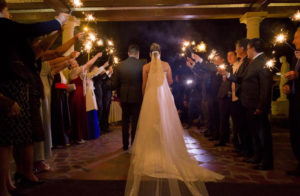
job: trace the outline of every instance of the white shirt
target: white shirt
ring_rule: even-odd
[[[258,53],[255,57],[254,55],[253,59],[254,60],[258,57],[264,53],[262,52]]]

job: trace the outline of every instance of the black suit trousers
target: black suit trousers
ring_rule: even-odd
[[[122,134],[123,144],[123,148],[128,148],[129,142],[129,132],[130,120],[131,122],[131,144],[133,144],[139,116],[141,105],[140,103],[122,103]]]
[[[231,98],[227,97],[225,97],[219,99],[219,118],[220,122],[219,131],[219,142],[224,144],[228,142],[229,142],[230,132],[229,124],[230,114],[230,110]]]
[[[252,140],[252,143],[254,151],[254,156],[257,158],[261,159],[262,163],[265,164],[273,164],[273,159],[272,140],[271,129],[268,117],[268,113],[266,112],[262,112],[261,114],[257,115],[254,114],[255,110],[253,109],[246,109],[246,115],[248,128],[250,128],[250,132]]]
[[[233,143],[236,149],[238,149],[247,154],[250,154],[251,152],[251,142],[249,134],[247,131],[247,127],[245,126],[246,122],[246,115],[242,107],[240,100],[233,102],[231,100],[230,109],[231,115],[233,123]]]

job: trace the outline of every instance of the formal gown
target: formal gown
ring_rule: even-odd
[[[69,144],[69,138],[71,127],[71,121],[70,116],[69,105],[67,97],[66,84],[67,83],[66,79],[62,73],[62,71],[54,76],[53,82],[51,90],[51,127],[52,143],[53,147],[64,146],[68,144]]]
[[[41,115],[42,122],[44,134],[44,141],[42,142],[35,142],[34,146],[35,161],[38,161],[48,159],[51,157],[52,140],[51,133],[51,87],[52,81],[50,77],[51,69],[50,65],[47,60],[41,63],[43,64],[42,65],[40,75],[41,80],[43,84],[44,90],[44,97],[41,101],[40,113]]]
[[[98,117],[97,113],[98,109],[97,105],[96,98],[94,91],[95,89],[94,84],[92,78],[98,75],[103,71],[104,71],[104,68],[100,67],[101,68],[97,68],[90,72],[85,74],[84,75],[85,80],[82,82],[86,82],[85,81],[87,82],[82,84],[87,86],[84,89],[86,97],[86,105],[87,117],[88,127],[89,139],[95,139],[99,137],[100,135],[100,129]]]
[[[89,139],[88,128],[86,110],[86,96],[84,95],[83,86],[83,81],[81,77],[77,77],[77,78],[70,81],[70,84],[75,84],[76,86],[76,90],[71,92],[69,98],[70,107],[70,111],[72,123],[72,127],[71,136],[73,141],[80,141],[84,139],[86,140]]]
[[[199,166],[196,160],[190,156],[185,145],[184,138],[184,133],[177,111],[172,94],[169,87],[166,77],[166,73],[163,73],[160,59],[152,54],[152,59],[146,87],[138,124],[135,140],[132,149],[132,155],[125,193],[126,196],[177,196],[181,195],[206,196],[208,195],[204,182],[209,181],[223,180],[223,176]]]

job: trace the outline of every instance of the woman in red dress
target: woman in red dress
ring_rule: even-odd
[[[69,77],[70,77],[70,84],[75,84],[76,86],[76,90],[70,93],[69,99],[70,105],[70,111],[72,127],[71,136],[71,140],[79,144],[84,143],[84,139],[88,139],[89,138],[88,134],[88,130],[86,110],[86,98],[84,94],[84,91],[86,87],[86,74],[89,69],[95,62],[98,58],[102,56],[102,52],[99,52],[89,61],[84,65],[83,66],[79,66],[76,60],[72,60],[71,65],[71,69]]]

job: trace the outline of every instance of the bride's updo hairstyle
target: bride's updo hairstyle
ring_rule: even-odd
[[[156,43],[152,43],[150,47],[150,56],[152,57],[153,54],[155,58],[159,56],[160,56],[161,50],[160,49],[160,45]]]

